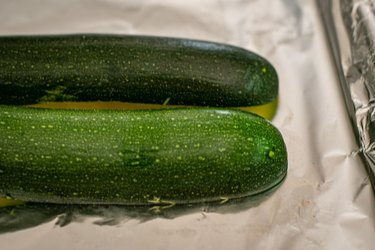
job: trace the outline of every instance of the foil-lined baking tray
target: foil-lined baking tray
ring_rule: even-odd
[[[0,240],[2,249],[185,249],[372,249],[375,244],[375,216],[374,195],[369,176],[371,166],[366,160],[371,154],[369,143],[373,137],[367,128],[371,126],[372,112],[363,111],[365,120],[357,119],[357,107],[368,107],[362,104],[364,99],[371,103],[370,84],[364,89],[363,79],[371,74],[363,75],[343,93],[342,83],[347,81],[353,51],[348,34],[336,39],[334,43],[329,42],[330,30],[326,31],[321,13],[331,18],[336,35],[347,34],[350,24],[343,25],[348,15],[353,18],[354,9],[347,11],[346,6],[357,6],[361,1],[328,1],[304,0],[280,0],[224,1],[218,0],[200,1],[166,0],[161,2],[152,0],[97,0],[93,1],[77,0],[56,1],[15,0],[1,2],[0,15],[0,35],[21,34],[82,33],[112,33],[157,35],[193,38],[233,44],[256,52],[270,60],[278,71],[280,82],[279,106],[277,114],[272,121],[281,132],[287,144],[289,160],[288,177],[280,188],[264,199],[219,207],[201,207],[182,212],[167,212],[159,216],[149,216],[141,211],[135,211],[119,207],[100,207],[88,212],[76,207],[30,207],[26,209],[15,209],[0,217]],[[364,72],[351,69],[350,79],[354,79]],[[352,101],[352,93],[360,94],[359,103]],[[359,121],[363,126],[364,133],[356,128]],[[355,32],[369,32],[361,28]]]
[[[337,70],[344,95],[347,108],[359,146],[359,153],[363,158],[365,166],[374,189],[375,185],[375,125],[374,107],[375,103],[375,30],[375,1],[351,1],[347,0],[335,1],[321,1],[319,3],[328,38],[330,42]]]

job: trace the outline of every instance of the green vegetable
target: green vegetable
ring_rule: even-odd
[[[221,201],[255,195],[273,188],[281,183],[287,172],[287,152],[281,135],[276,128],[263,118],[243,111],[228,109],[212,109],[208,108],[123,111],[107,110],[62,110],[31,108],[16,106],[0,106],[0,196],[26,201],[54,203],[149,205],[162,204],[187,204],[200,202]]]
[[[253,53],[238,47],[216,43],[185,39],[139,36],[101,35],[82,35],[24,36],[0,36],[0,103],[14,105],[33,104],[41,102],[62,101],[115,101],[162,104],[167,102],[172,105],[191,105],[221,107],[250,106],[271,102],[276,98],[278,90],[278,79],[274,67],[265,59]]]

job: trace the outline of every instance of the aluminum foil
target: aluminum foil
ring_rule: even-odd
[[[353,130],[356,135],[359,146],[359,152],[363,158],[365,167],[368,172],[370,180],[375,190],[375,146],[374,141],[375,137],[375,113],[374,115],[375,92],[375,1],[342,0],[340,1],[320,1],[320,6],[327,33],[332,49],[337,70],[345,97],[346,104],[350,118],[353,124]]]
[[[371,124],[373,111],[364,113],[365,120],[355,119],[358,107],[368,107],[362,104],[364,99],[371,103],[370,86],[363,88],[365,76],[362,71],[354,70],[348,75],[354,51],[348,35],[336,39],[335,43],[328,43],[327,37],[320,13],[330,16],[337,36],[348,33],[343,17],[352,16],[355,11],[345,12],[341,2],[325,0],[331,5],[325,5],[321,12],[315,0],[227,0],[189,0],[127,0],[50,0],[0,1],[0,34],[101,33],[141,34],[194,38],[234,44],[256,52],[270,60],[278,71],[280,82],[280,91],[278,112],[272,121],[281,132],[286,142],[289,158],[289,169],[287,179],[281,187],[264,199],[218,207],[204,206],[184,211],[166,212],[158,216],[147,215],[147,211],[138,211],[121,207],[98,207],[88,211],[78,207],[30,207],[26,209],[15,209],[0,217],[0,239],[1,249],[147,249],[372,249],[375,244],[375,217],[374,194],[362,154],[371,147],[364,147],[358,136],[365,134],[369,143],[373,137],[371,133],[352,130],[358,123]],[[340,84],[349,76],[353,79],[363,75],[345,92]],[[355,93],[361,97],[350,105],[353,89],[363,90]],[[363,131],[369,131],[365,125]],[[353,1],[352,6],[360,1]]]

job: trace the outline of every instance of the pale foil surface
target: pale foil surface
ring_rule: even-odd
[[[359,152],[364,160],[365,166],[368,172],[370,180],[375,190],[375,146],[374,142],[375,136],[375,118],[374,114],[375,94],[375,73],[374,69],[375,63],[375,1],[346,0],[336,1],[328,0],[330,1],[319,0],[321,10],[327,33],[331,46],[339,77],[345,98],[349,116],[350,116],[357,139],[360,146]]]
[[[318,6],[315,0],[205,0],[166,0],[162,1],[146,0],[48,0],[14,0],[10,1],[0,0],[0,35],[21,34],[84,33],[113,33],[158,35],[193,38],[223,42],[243,47],[261,54],[272,62],[278,71],[280,80],[280,100],[278,112],[273,122],[283,134],[289,153],[289,172],[285,183],[267,199],[255,204],[246,203],[220,208],[204,207],[184,213],[153,217],[149,217],[119,208],[103,208],[100,215],[87,215],[68,208],[44,219],[43,209],[13,215],[20,218],[19,228],[4,233],[4,218],[0,218],[0,246],[2,250],[43,249],[164,249],[264,249],[375,249],[375,219],[374,195],[361,153],[366,150],[368,159],[372,154],[371,134],[366,127],[374,121],[372,103],[371,84],[365,85],[365,79],[371,80],[370,72],[364,75],[357,70],[351,71],[353,60],[357,63],[360,57],[353,57],[357,50],[352,50],[348,37],[338,40],[343,43],[339,50],[344,78],[357,79],[350,84],[349,97],[353,96],[355,115],[363,114],[363,121],[358,117],[358,124],[363,124],[358,134],[365,136],[359,141],[353,126],[341,86],[331,49],[326,35]],[[335,21],[342,9],[338,0],[336,0],[329,11]]]

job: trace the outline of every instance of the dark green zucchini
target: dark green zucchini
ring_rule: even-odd
[[[250,106],[267,103],[275,99],[278,92],[278,79],[274,67],[265,59],[253,53],[238,47],[211,42],[171,38],[155,37],[87,34],[83,35],[23,36],[0,36],[0,104],[20,105],[51,101],[116,101],[163,104],[166,100],[169,104],[223,107]]]
[[[30,108],[15,106],[0,106],[0,195],[31,202],[62,203],[146,205],[159,204],[183,204],[216,201],[252,196],[273,188],[281,183],[287,172],[287,152],[281,135],[276,128],[263,118],[246,112],[228,109],[170,109],[147,111],[81,110],[58,110]]]

